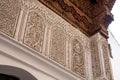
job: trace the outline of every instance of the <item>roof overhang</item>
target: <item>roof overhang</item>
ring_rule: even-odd
[[[84,1],[86,0],[38,0],[41,2],[49,8],[55,12],[60,16],[65,19],[65,20],[71,24],[76,28],[77,28],[81,31],[88,36],[90,36],[98,32],[100,32],[107,37],[108,35],[107,31],[108,25],[112,22],[113,18],[113,17],[110,11],[111,11],[112,8],[115,1],[116,0],[91,0],[93,1],[88,0]],[[95,3],[92,2],[96,1],[95,2]]]

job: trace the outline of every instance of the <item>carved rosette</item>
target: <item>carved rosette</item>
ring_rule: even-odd
[[[41,52],[42,50],[43,43],[44,31],[44,26],[42,17],[37,13],[35,12],[30,12],[28,15],[27,23],[26,24],[26,28],[24,36],[24,38],[23,42],[28,46],[37,51]]]
[[[72,67],[72,71],[83,77],[86,77],[85,68],[85,63],[84,54],[83,47],[79,40],[78,39],[74,39],[72,43],[73,48],[72,49],[72,65],[71,63]]]
[[[65,66],[66,52],[66,34],[64,29],[60,27],[56,26],[53,28],[52,27],[51,33],[51,37],[50,50],[50,58],[59,63]]]
[[[93,78],[96,79],[100,77],[101,77],[102,73],[101,71],[100,60],[98,46],[98,42],[96,40],[92,40],[91,43],[91,52],[92,64],[92,68]]]
[[[14,36],[15,31],[18,17],[20,10],[20,4],[19,0],[0,0],[0,31],[12,37]]]
[[[108,80],[114,80],[112,78],[111,71],[109,58],[108,51],[108,46],[105,44],[103,44],[102,47],[103,52],[104,64],[105,68],[105,72],[107,79]]]

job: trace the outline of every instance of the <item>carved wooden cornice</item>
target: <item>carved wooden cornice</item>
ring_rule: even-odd
[[[116,0],[108,0],[106,3],[106,4],[109,9],[110,10],[111,10]]]
[[[113,19],[112,14],[110,12],[115,1],[116,0],[38,0],[41,2],[45,5],[51,9],[66,20],[67,21],[75,27],[79,29],[84,33],[89,36],[90,36],[97,32],[102,30],[103,28],[102,28],[103,26],[105,30],[106,29],[105,31],[104,29],[104,33],[108,34],[107,33],[107,29],[108,25],[110,24]],[[102,25],[102,27],[100,26]]]

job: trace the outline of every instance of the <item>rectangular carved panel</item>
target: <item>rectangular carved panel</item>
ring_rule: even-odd
[[[10,0],[12,1],[6,0],[0,0],[0,31],[12,37],[13,37],[15,32],[17,19],[20,11],[20,5],[18,4],[20,4],[19,0]]]
[[[114,80],[112,78],[111,71],[109,58],[108,51],[108,46],[105,44],[103,44],[102,47],[103,52],[104,64],[105,68],[105,72],[107,79],[108,80]]]
[[[37,51],[41,52],[42,50],[41,51],[43,43],[44,31],[44,27],[42,18],[39,14],[38,16],[38,13],[34,12],[30,12],[28,15],[27,23],[26,24],[26,28],[24,36],[24,41],[23,42],[30,47]]]
[[[55,61],[63,65],[65,65],[65,61],[66,57],[65,59],[66,55],[66,38],[65,34],[66,36],[65,31],[64,29],[57,26],[56,26],[52,28],[51,33],[51,37],[50,50],[50,57]]]
[[[79,40],[76,39],[72,41],[72,48],[73,46],[72,51],[72,65],[71,63],[72,67],[72,71],[85,78],[86,77],[85,66],[85,55],[84,57],[85,53],[84,55],[84,50],[82,45]]]
[[[101,77],[101,73],[100,60],[99,54],[98,45],[97,41],[93,40],[91,42],[91,52],[92,64],[92,68],[93,78],[95,79]]]

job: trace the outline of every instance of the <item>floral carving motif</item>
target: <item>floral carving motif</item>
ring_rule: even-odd
[[[19,0],[0,0],[0,31],[1,31],[10,36],[13,37],[15,32],[16,26],[16,24],[18,16],[20,9]]]
[[[105,70],[106,76],[108,80],[114,80],[112,78],[110,65],[109,61],[108,48],[106,44],[104,44],[102,45],[103,55],[104,60]]]
[[[73,71],[79,75],[83,77],[85,77],[85,63],[84,59],[85,61],[84,56],[83,47],[80,42],[80,41],[76,39],[74,40],[72,45],[73,45],[72,59],[72,71]]]
[[[41,52],[43,41],[44,31],[44,27],[42,17],[35,12],[30,12],[28,15],[28,17],[26,25],[26,29],[24,37],[24,43],[35,50],[40,51]]]
[[[93,77],[96,78],[101,77],[101,73],[102,75],[101,70],[100,63],[99,54],[98,45],[97,41],[93,40],[95,41],[91,41],[91,53],[92,63],[92,67]]]
[[[66,48],[66,38],[65,34],[66,36],[64,29],[57,26],[56,26],[53,28],[52,28],[51,32],[52,30],[51,35],[51,39],[50,52],[50,57],[55,61],[63,65],[65,65],[65,61],[66,57],[65,59],[66,55],[65,56]]]

